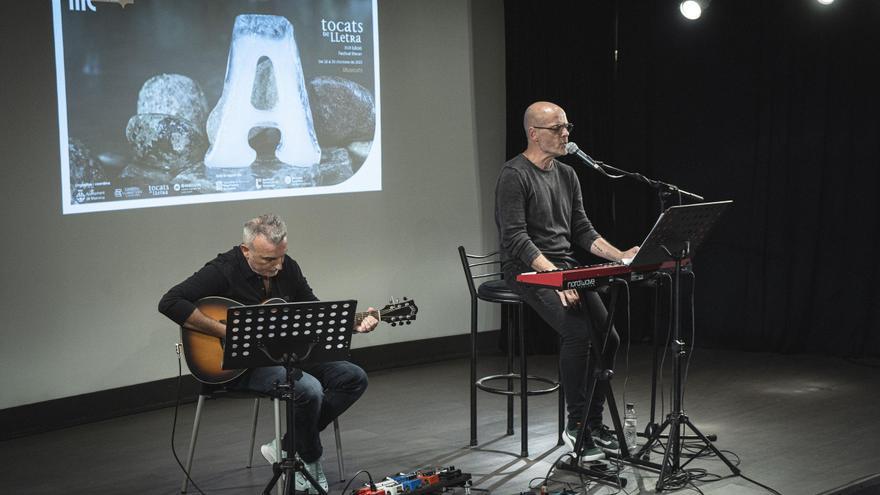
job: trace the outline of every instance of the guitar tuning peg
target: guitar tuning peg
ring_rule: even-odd
[[[390,326],[394,327],[398,324],[397,323],[392,321],[391,323],[390,321]]]
[[[409,299],[407,297],[403,297],[403,301],[407,301]]]
[[[407,326],[408,325],[411,324],[411,321],[406,321]]]

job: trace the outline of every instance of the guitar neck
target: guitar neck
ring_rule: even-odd
[[[376,319],[381,321],[380,310],[373,310],[375,311],[356,312],[354,316],[354,320],[355,326],[359,325],[366,317],[370,316],[374,316]]]

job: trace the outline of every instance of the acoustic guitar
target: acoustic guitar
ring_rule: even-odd
[[[182,344],[187,364],[194,377],[201,382],[208,384],[221,384],[234,380],[243,374],[247,369],[222,369],[223,345],[220,338],[180,326]],[[389,304],[379,310],[355,313],[354,326],[358,325],[366,316],[372,316],[393,326],[400,324],[410,324],[416,317],[418,309],[413,300],[404,297],[402,301],[392,300]],[[228,308],[244,305],[231,299],[217,296],[201,298],[196,304],[197,308],[207,316],[218,321],[225,322]],[[286,303],[283,299],[274,298],[263,302],[263,304]]]

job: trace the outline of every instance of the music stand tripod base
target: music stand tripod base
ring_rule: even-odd
[[[294,402],[295,376],[303,364],[315,364],[348,359],[355,320],[356,300],[351,300],[267,304],[231,307],[227,311],[227,323],[223,362],[223,369],[236,369],[283,365],[286,370],[286,383],[276,384],[276,392],[286,403],[286,423],[289,445],[295,445],[295,406]],[[291,453],[290,457],[273,464],[273,475],[262,494],[268,495],[283,473],[285,477],[283,493],[287,495],[295,495],[295,478],[297,474],[303,476],[319,495],[328,495],[316,479],[306,470],[303,461]]]

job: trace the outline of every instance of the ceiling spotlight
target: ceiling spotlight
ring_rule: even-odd
[[[679,7],[681,12],[684,17],[690,20],[695,20],[701,17],[702,11],[705,7],[705,4],[696,0],[685,0],[681,2]]]
[[[819,4],[828,5],[833,4],[834,0],[817,0]]]

